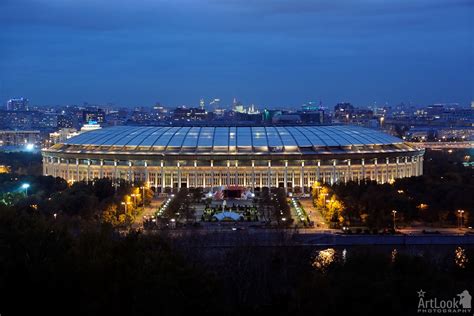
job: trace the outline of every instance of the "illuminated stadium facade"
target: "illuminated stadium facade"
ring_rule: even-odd
[[[398,178],[422,175],[424,150],[415,148],[394,137],[374,130],[352,126],[279,126],[223,127],[217,126],[195,127],[141,127],[119,126],[86,132],[43,151],[43,174],[64,178],[70,182],[91,180],[97,178],[124,179],[130,181],[143,182],[159,192],[167,192],[184,187],[209,189],[218,187],[259,189],[265,187],[283,187],[290,191],[308,191],[315,181],[332,184],[339,181],[346,182],[352,180],[371,179],[384,184]]]

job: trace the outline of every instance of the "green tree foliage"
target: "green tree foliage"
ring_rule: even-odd
[[[378,228],[389,227],[393,224],[392,210],[396,210],[398,220],[408,222],[419,220],[449,224],[456,224],[456,213],[459,208],[465,210],[465,222],[469,225],[474,224],[472,216],[474,201],[474,172],[472,168],[464,167],[461,162],[465,159],[467,151],[461,151],[452,153],[436,151],[427,151],[425,159],[425,171],[423,176],[398,179],[392,184],[378,184],[373,181],[352,182],[335,184],[332,188],[328,188],[330,195],[335,194],[340,198],[344,205],[343,217],[350,223],[356,225],[362,224]],[[318,199],[317,206],[322,207],[322,203]]]
[[[218,294],[211,275],[194,268],[162,241],[160,237],[148,236],[132,233],[122,239],[106,227],[98,229],[83,229],[79,235],[72,235],[59,221],[47,220],[39,215],[23,214],[11,208],[0,207],[0,288],[3,314],[16,315],[25,314],[33,308],[40,314],[102,315],[106,314],[125,315],[162,314],[182,314],[191,310],[205,312],[211,309],[217,311],[217,300]]]
[[[336,223],[342,224],[344,222],[344,218],[342,215],[344,210],[344,206],[343,203],[333,196],[329,201],[326,206],[325,217],[326,221]]]
[[[344,315],[360,311],[369,315],[412,315],[417,306],[417,292],[421,288],[432,297],[452,298],[463,289],[469,289],[474,278],[474,260],[467,261],[463,267],[454,265],[453,255],[417,256],[400,254],[395,257],[374,248],[348,248],[348,257],[340,257],[334,249],[318,249],[303,247],[252,247],[243,243],[239,246],[222,249],[208,249],[199,241],[203,238],[192,238],[194,247],[178,246],[156,235],[144,235],[134,232],[122,237],[108,227],[81,227],[80,233],[72,233],[64,223],[36,214],[22,212],[10,207],[0,206],[0,288],[3,314],[28,314],[33,306],[37,313],[42,314],[104,315],[185,314],[194,312],[229,315],[246,314],[293,314]],[[324,250],[325,254],[318,264],[314,264],[319,250]],[[474,253],[467,248],[466,255],[471,259]]]

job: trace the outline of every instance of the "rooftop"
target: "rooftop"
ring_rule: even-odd
[[[233,152],[237,151],[248,152],[290,152],[312,150],[320,148],[340,148],[356,146],[379,146],[402,144],[403,140],[378,131],[355,126],[258,126],[246,127],[242,126],[220,127],[207,126],[203,127],[155,127],[117,126],[83,133],[69,139],[63,144],[56,145],[51,149],[76,149],[81,148],[87,150],[142,151],[177,152],[175,151],[192,152],[204,150],[214,152]]]

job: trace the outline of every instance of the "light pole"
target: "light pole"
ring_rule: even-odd
[[[121,202],[122,205],[124,205],[125,213],[126,215],[127,213],[127,205],[131,204],[131,202]]]
[[[125,213],[126,215],[127,211],[127,204],[125,202],[121,202],[122,205],[124,205]]]
[[[326,197],[330,194],[326,193],[321,194],[324,196],[323,201],[324,208],[326,205],[326,201],[327,203],[326,198]]]
[[[29,183],[26,183],[22,184],[21,188],[25,190],[25,196],[28,196],[28,189],[30,186],[30,184]]]
[[[397,211],[396,210],[392,210],[393,218],[393,229],[396,230],[396,215]]]
[[[145,186],[141,186],[140,188],[142,189],[142,197],[143,209],[143,213],[145,210]]]
[[[463,225],[463,218],[464,210],[457,210],[457,211],[459,215],[458,221],[459,225],[458,224],[459,229],[462,229]]]
[[[131,194],[131,196],[133,197],[134,203],[135,208],[137,205],[136,199],[137,195],[135,194]]]
[[[319,194],[320,192],[321,186],[317,185],[319,186],[316,186],[317,191],[317,195],[319,198]]]

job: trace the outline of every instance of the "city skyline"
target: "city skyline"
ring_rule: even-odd
[[[198,105],[200,98],[230,100],[241,95],[244,103],[274,107],[281,106],[298,106],[308,101],[316,101],[331,106],[343,100],[359,105],[411,102],[416,104],[453,103],[468,105],[473,99],[472,25],[473,5],[468,1],[425,0],[378,3],[364,0],[356,5],[347,1],[329,2],[286,1],[250,3],[245,1],[219,2],[176,1],[172,3],[160,1],[121,1],[117,3],[87,1],[65,4],[55,0],[20,0],[1,2],[0,7],[5,16],[0,22],[0,38],[5,48],[0,53],[0,100],[5,101],[14,97],[25,96],[34,104],[81,104],[86,101],[95,104],[113,103],[127,106],[152,105],[156,102],[171,106]]]
[[[331,111],[338,105],[347,103],[362,109],[377,108],[396,107],[403,106],[413,108],[422,108],[428,106],[437,105],[450,106],[458,108],[465,108],[472,107],[473,101],[469,101],[465,103],[453,102],[414,103],[410,101],[386,102],[375,102],[364,104],[358,104],[354,103],[349,100],[340,100],[333,103],[328,103],[320,99],[298,101],[294,101],[289,104],[276,105],[272,104],[260,104],[244,99],[240,99],[235,97],[231,99],[209,98],[201,98],[188,103],[180,102],[179,98],[169,104],[162,103],[158,100],[154,102],[145,104],[136,103],[132,104],[123,104],[111,102],[98,103],[85,100],[77,103],[72,102],[60,104],[59,103],[45,104],[39,104],[22,95],[23,96],[15,96],[7,100],[2,100],[0,107],[8,109],[8,103],[14,100],[19,100],[23,99],[27,101],[28,105],[32,108],[81,107],[118,108],[150,108],[160,106],[168,109],[183,108],[201,108],[204,101],[204,110],[211,111],[218,109],[232,110],[234,106],[234,101],[236,101],[245,108],[253,106],[260,109],[267,109],[272,110],[276,109],[292,111],[299,110],[303,107],[310,105]],[[216,99],[220,101],[215,103]]]

